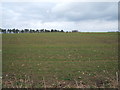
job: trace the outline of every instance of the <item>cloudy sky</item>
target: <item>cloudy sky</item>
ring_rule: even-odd
[[[8,29],[9,28],[14,28],[23,29],[27,28],[38,29],[43,29],[41,28],[48,29],[57,29],[66,31],[77,30],[85,32],[99,32],[114,31],[118,30],[118,3],[116,2],[60,2],[62,3],[56,2],[3,2],[0,8],[2,11],[2,21],[0,25],[1,25],[0,27]]]

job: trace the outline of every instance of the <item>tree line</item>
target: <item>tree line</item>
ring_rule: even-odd
[[[48,32],[65,32],[63,30],[59,30],[53,29],[49,30],[45,29],[35,29],[37,30],[31,29],[23,29],[21,30],[13,28],[15,29],[1,29],[0,27],[0,32],[3,33],[35,33]]]

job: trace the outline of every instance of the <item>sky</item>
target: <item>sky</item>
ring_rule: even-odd
[[[1,11],[0,12],[1,13],[2,13],[2,22],[0,22],[1,28],[4,28],[9,29],[7,28],[13,29],[11,28],[26,29],[24,28],[33,29],[55,29],[67,31],[78,30],[82,32],[101,32],[114,31],[118,30],[118,3],[116,2],[3,2],[0,6]]]

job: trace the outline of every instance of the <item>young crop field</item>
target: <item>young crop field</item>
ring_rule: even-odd
[[[116,88],[118,84],[118,51],[118,37],[117,33],[79,33],[81,32],[73,33],[67,33],[57,32],[55,33],[34,33],[12,34],[2,34],[2,67],[3,77],[2,81],[3,85],[2,84],[3,88],[99,88],[97,87],[106,88]]]

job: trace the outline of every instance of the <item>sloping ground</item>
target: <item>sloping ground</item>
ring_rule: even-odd
[[[3,53],[2,51],[3,57],[3,86],[4,88],[8,87],[17,88],[15,87],[22,88],[75,88],[84,88],[107,87],[116,88],[118,84],[117,80],[118,70],[118,42],[117,33],[41,33],[37,34],[3,34]]]

